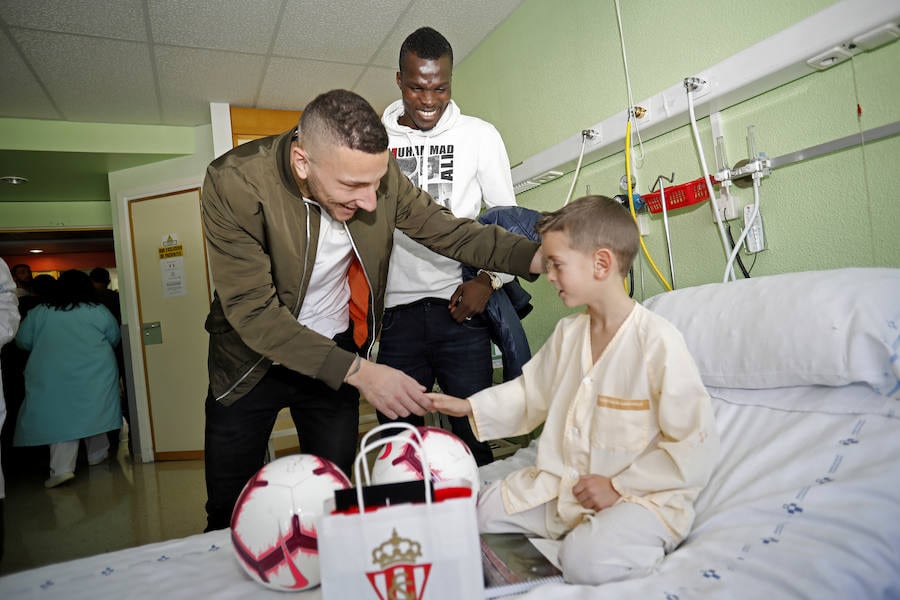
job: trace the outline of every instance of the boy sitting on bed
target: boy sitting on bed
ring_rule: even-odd
[[[539,352],[526,364],[520,377],[480,392],[466,400],[442,394],[431,394],[436,410],[454,416],[468,416],[478,439],[487,440],[527,434],[543,423],[535,465],[515,471],[484,489],[478,499],[479,528],[484,533],[518,532],[562,540],[559,557],[565,579],[570,583],[595,584],[645,575],[688,535],[694,519],[693,503],[710,476],[717,459],[719,444],[709,397],[681,334],[667,321],[630,299],[622,283],[639,249],[639,232],[629,212],[615,201],[601,196],[586,196],[537,221],[548,278],[567,307],[586,305],[587,311],[563,318]]]

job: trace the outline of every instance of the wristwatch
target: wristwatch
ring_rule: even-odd
[[[504,285],[499,275],[493,272],[484,269],[480,269],[476,274],[479,275],[483,273],[488,275],[490,279],[491,287],[494,292],[499,289]]]

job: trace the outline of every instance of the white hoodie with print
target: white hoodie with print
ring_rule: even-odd
[[[516,205],[508,156],[501,136],[493,125],[478,118],[461,114],[457,105],[451,100],[437,125],[430,130],[424,131],[400,125],[397,120],[404,114],[403,100],[397,100],[385,110],[382,119],[389,135],[389,147],[401,169],[415,185],[426,191],[440,204],[447,207],[458,217],[476,219],[482,210],[482,201],[486,207]],[[407,304],[429,296],[448,300],[462,281],[462,267],[460,263],[435,253],[395,229],[393,250],[389,269],[385,303],[386,308]]]

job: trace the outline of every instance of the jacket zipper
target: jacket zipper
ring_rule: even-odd
[[[292,313],[296,319],[302,296],[300,292],[308,269],[308,258],[310,243],[310,219],[309,210],[307,207],[306,222],[306,247],[304,255],[303,272],[300,279],[297,297]],[[260,356],[260,358],[227,390],[214,401],[220,401],[228,395],[251,373],[258,367],[265,358],[264,356]],[[363,270],[365,275],[365,268]]]

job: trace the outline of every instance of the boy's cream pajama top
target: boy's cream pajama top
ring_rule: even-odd
[[[594,365],[592,361],[589,314],[582,313],[563,318],[538,353],[526,364],[520,377],[470,396],[473,414],[470,418],[477,438],[485,440],[528,434],[544,422],[535,465],[509,474],[501,484],[505,511],[514,514],[555,500],[559,522],[571,530],[593,511],[580,506],[571,490],[581,475],[594,474],[608,476],[623,501],[638,503],[653,512],[680,541],[689,533],[694,518],[693,501],[707,483],[718,458],[719,443],[709,396],[680,332],[666,320],[637,303]]]

